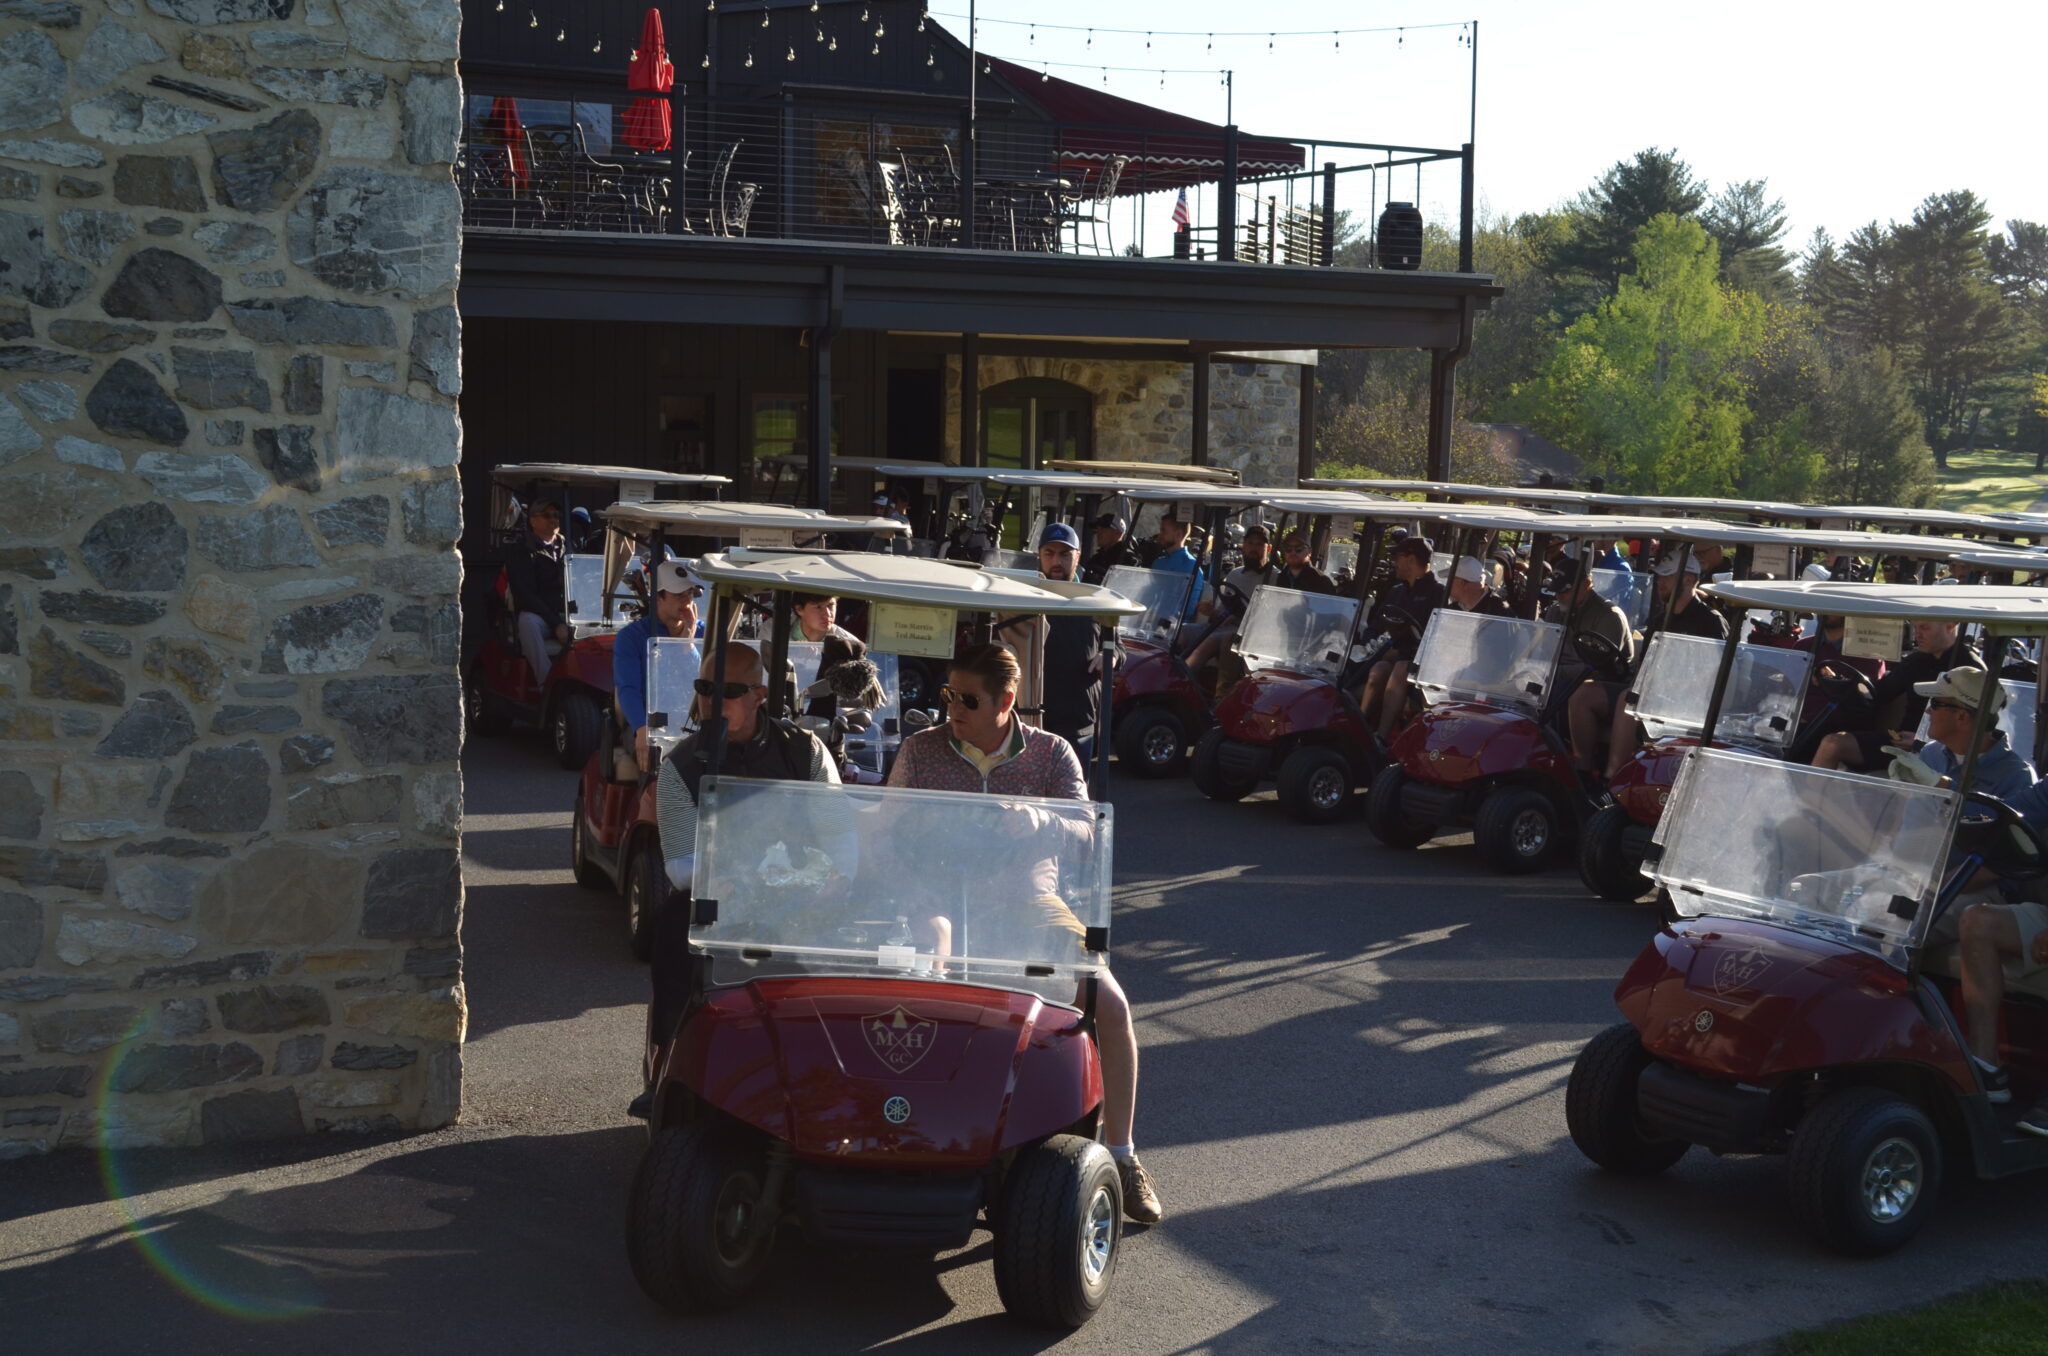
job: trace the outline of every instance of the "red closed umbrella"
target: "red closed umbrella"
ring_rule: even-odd
[[[505,148],[507,182],[516,191],[524,191],[530,186],[530,175],[524,151],[524,129],[518,112],[516,99],[499,95],[494,99],[485,123],[486,140]]]
[[[650,7],[644,16],[640,42],[629,67],[628,90],[666,95],[674,86],[674,65],[667,55],[661,17],[657,9]],[[625,112],[623,122],[623,141],[634,150],[648,152],[668,150],[672,143],[671,109],[667,98],[642,98],[634,101]]]

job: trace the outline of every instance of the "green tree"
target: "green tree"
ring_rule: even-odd
[[[1547,270],[1555,276],[1577,275],[1589,281],[1601,297],[1611,294],[1630,267],[1639,232],[1660,214],[1686,219],[1698,213],[1706,200],[1705,189],[1687,164],[1674,153],[1652,147],[1614,165],[1569,206],[1573,228],[1553,245],[1545,261]]]
[[[1993,281],[2007,301],[2021,312],[2037,332],[2048,332],[2048,225],[2015,219],[2007,222],[2005,236],[1992,236],[1986,243],[1986,260]]]
[[[1590,473],[1604,475],[1611,484],[1645,492],[1719,494],[1738,487],[1744,471],[1743,429],[1748,417],[1743,390],[1744,370],[1764,337],[1761,305],[1720,285],[1718,247],[1700,224],[1665,212],[1641,229],[1633,250],[1634,274],[1619,279],[1616,295],[1571,326],[1560,339],[1547,368],[1523,393],[1530,424],[1578,455]]]
[[[1916,210],[1910,223],[1893,231],[1906,317],[1904,342],[1895,350],[1922,414],[1926,437],[1941,465],[1944,451],[1961,439],[1983,382],[2012,365],[2014,335],[2005,301],[1991,277],[1986,251],[1989,211],[1972,192],[1961,190],[1929,196]]]
[[[1737,369],[1747,416],[1741,430],[1741,460],[1732,488],[1753,498],[1799,501],[1809,498],[1823,471],[1823,455],[1816,445],[1816,409],[1823,394],[1827,359],[1822,338],[1806,308],[1741,294],[1735,304],[1755,316],[1754,344],[1740,355]]]
[[[1827,353],[1811,426],[1822,465],[1817,497],[1823,502],[1927,507],[1936,504],[1938,489],[1933,459],[1923,435],[1918,410],[1891,357],[1880,349],[1844,349]]]
[[[1769,297],[1782,298],[1792,293],[1794,283],[1786,251],[1778,245],[1788,227],[1784,202],[1767,196],[1766,180],[1751,180],[1726,186],[1701,213],[1701,222],[1720,247],[1723,278],[1731,285]]]

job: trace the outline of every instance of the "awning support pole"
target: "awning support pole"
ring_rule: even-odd
[[[1193,356],[1192,427],[1191,464],[1198,467],[1209,465],[1211,366],[1211,355],[1205,350],[1197,349]]]
[[[808,469],[810,505],[829,512],[831,479],[831,438],[833,425],[832,374],[832,348],[842,320],[844,299],[844,266],[832,265],[827,270],[824,323],[812,331],[810,350],[809,450]]]
[[[1431,351],[1430,400],[1427,431],[1427,479],[1444,483],[1451,480],[1451,453],[1452,431],[1455,418],[1455,368],[1470,353],[1473,339],[1473,310],[1470,298],[1461,298],[1459,304],[1460,339],[1453,349]]]
[[[1314,476],[1316,457],[1315,437],[1317,384],[1318,366],[1303,364],[1297,368],[1299,375],[1299,422],[1297,456],[1297,479],[1307,479]]]
[[[982,449],[978,437],[979,420],[978,409],[980,346],[980,334],[969,333],[961,335],[961,381],[959,407],[960,419],[958,434],[960,464],[969,468],[983,465]]]
[[[1224,127],[1224,165],[1219,187],[1217,222],[1218,259],[1227,262],[1236,260],[1237,199],[1239,156],[1239,128],[1233,123]]]

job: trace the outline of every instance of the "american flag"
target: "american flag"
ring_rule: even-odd
[[[1177,231],[1186,230],[1190,224],[1190,216],[1186,190],[1184,186],[1179,191],[1176,203],[1172,213],[1172,220]]]

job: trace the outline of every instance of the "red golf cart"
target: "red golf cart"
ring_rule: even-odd
[[[597,513],[620,501],[714,499],[729,479],[716,475],[677,474],[630,468],[523,462],[494,467],[491,474],[493,504],[488,549],[467,563],[466,577],[486,582],[488,597],[470,601],[489,621],[464,667],[464,707],[469,735],[490,735],[517,721],[546,730],[561,767],[580,769],[597,745],[612,686],[611,643],[631,596],[616,594],[606,584]],[[547,639],[552,664],[542,684],[517,643],[515,610],[504,565],[526,545],[528,506],[550,500],[560,509],[567,546],[564,556],[564,595],[570,640]]]
[[[693,897],[676,895],[689,927],[663,926],[658,975],[685,975],[688,998],[671,1032],[650,1032],[649,1144],[629,1197],[628,1249],[635,1276],[650,1298],[679,1313],[734,1306],[767,1266],[777,1234],[793,1229],[815,1245],[931,1252],[964,1246],[978,1226],[992,1232],[996,1289],[1013,1317],[1034,1326],[1078,1328],[1105,1303],[1114,1280],[1124,1215],[1117,1170],[1099,1137],[1104,1080],[1092,1030],[1097,977],[1108,968],[1112,810],[1092,802],[721,778],[714,757],[701,783]],[[926,612],[919,631],[950,638],[958,612],[1081,614],[1110,623],[1131,605],[1088,585],[1050,589],[949,564],[902,557],[737,552],[699,563],[716,596],[712,626],[742,595],[771,594],[784,643],[791,596],[822,592]]]
[[[1732,749],[1694,748],[1687,755],[1660,822],[1647,872],[1670,895],[1678,917],[1646,946],[1615,991],[1624,1022],[1597,1036],[1578,1056],[1567,1087],[1566,1116],[1573,1142],[1593,1163],[1622,1175],[1660,1173],[1696,1143],[1718,1154],[1786,1154],[1794,1217],[1828,1248],[1868,1256],[1900,1247],[1922,1227],[1950,1167],[1987,1179],[2048,1166],[2048,1141],[2017,1131],[2017,1118],[2048,1091],[2048,991],[2039,969],[2010,981],[2001,1016],[2001,1059],[2013,1082],[2010,1105],[1993,1104],[1968,1047],[1953,943],[1959,897],[1982,868],[2040,899],[2042,848],[2009,807],[1986,796],[1801,765]],[[1707,586],[1740,620],[1746,609],[1981,623],[2003,635],[2048,634],[2048,589],[1755,583]],[[1735,645],[1724,647],[1705,725],[1711,728],[1738,659]]]

